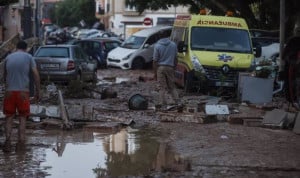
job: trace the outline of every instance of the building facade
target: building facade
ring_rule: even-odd
[[[125,5],[125,0],[96,0],[96,17],[105,25],[106,29],[114,32],[119,35],[124,35],[125,38],[136,31],[153,26],[160,25],[172,25],[175,17],[180,14],[188,14],[188,8],[190,7],[185,6],[171,7],[167,10],[161,10],[155,11],[147,10],[142,13],[138,13],[134,7],[130,7]]]

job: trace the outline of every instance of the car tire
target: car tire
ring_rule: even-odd
[[[132,63],[132,67],[130,68],[135,69],[144,69],[145,65],[145,62],[143,58],[139,57],[140,58],[135,58]]]

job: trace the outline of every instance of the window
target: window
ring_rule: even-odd
[[[173,26],[175,18],[171,17],[170,18],[166,18],[158,17],[157,20],[157,25],[168,25]]]
[[[151,45],[155,43],[158,39],[159,38],[157,34],[153,34],[155,35],[150,36],[146,42],[145,44],[147,44]]]
[[[88,57],[84,52],[79,46],[75,46],[77,47],[74,47],[74,60],[87,61],[88,59]]]
[[[132,11],[136,12],[136,7],[134,6],[126,5],[125,3],[125,11]],[[131,0],[128,1],[131,2]]]
[[[41,49],[37,51],[36,57],[52,57],[57,58],[62,57],[66,58],[69,57],[69,53],[68,48],[56,47],[58,48],[51,48],[45,47],[43,48],[39,48]]]
[[[137,49],[141,47],[141,46],[144,42],[146,38],[146,37],[131,36],[125,40],[122,44],[121,47],[122,47],[130,49]]]

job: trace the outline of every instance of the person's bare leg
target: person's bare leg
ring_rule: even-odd
[[[19,117],[19,124],[18,137],[18,141],[21,142],[25,143],[25,139],[26,135],[25,136],[26,124],[26,117]]]
[[[8,116],[10,117],[6,117],[5,127],[5,131],[6,141],[10,141],[11,139],[12,129],[12,125],[13,121],[12,123],[14,116]]]
[[[25,147],[25,142],[26,132],[25,134],[26,128],[26,117],[19,117],[19,121],[18,136],[18,141],[16,145],[16,152],[21,153],[22,153],[26,150]]]
[[[11,148],[11,141],[12,127],[14,115],[12,116],[6,117],[5,128],[5,134],[6,138],[3,149],[4,152],[8,152],[12,150],[10,150]]]

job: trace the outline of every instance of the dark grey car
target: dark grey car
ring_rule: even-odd
[[[90,61],[88,56],[79,46],[73,45],[67,45],[50,45],[40,46],[37,50],[33,56],[37,64],[38,69],[40,74],[41,80],[45,80],[63,82],[68,82],[72,80],[76,80],[89,81],[95,80],[97,76],[97,63],[93,61]]]
[[[88,39],[74,40],[68,43],[71,44],[72,44],[80,46],[85,52],[87,54],[91,57],[97,61],[99,69],[101,67],[106,67],[106,60],[108,52],[109,52],[113,49],[121,45],[121,41],[113,39],[107,38],[91,38],[93,39]]]

